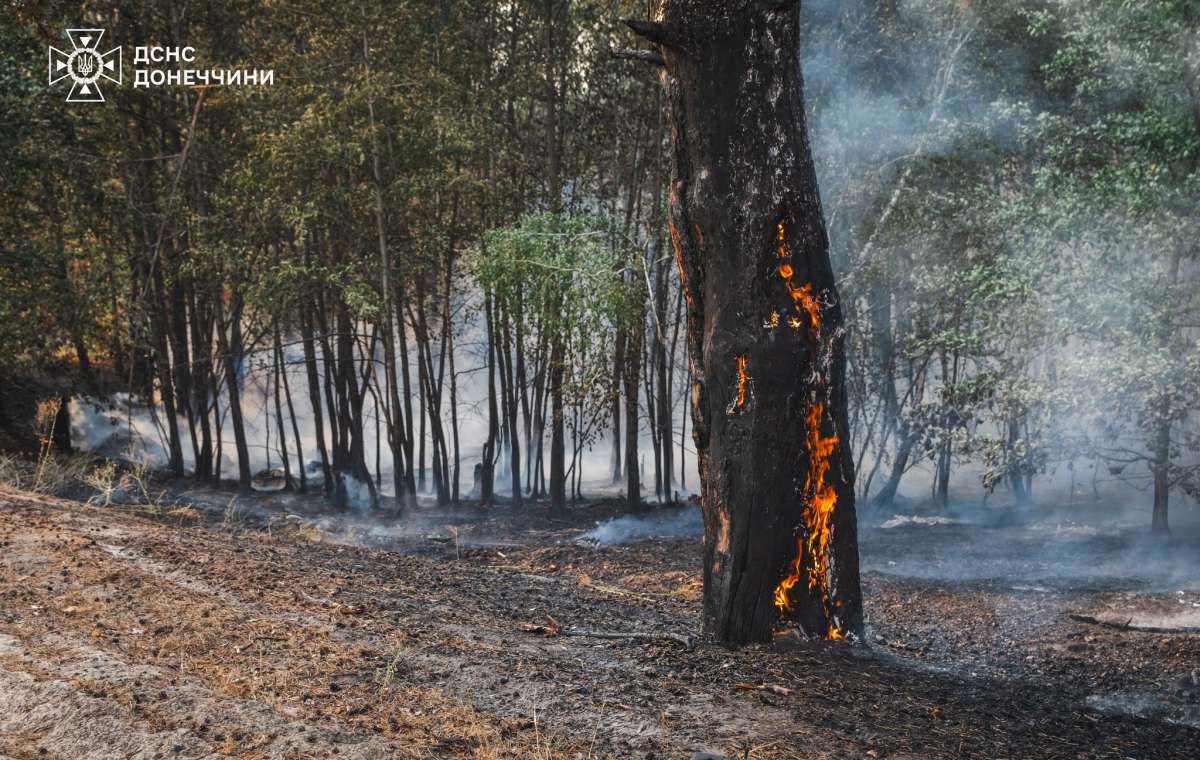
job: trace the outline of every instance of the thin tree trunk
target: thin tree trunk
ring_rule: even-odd
[[[660,446],[660,452],[657,458],[659,465],[661,492],[660,499],[665,502],[673,502],[671,489],[673,474],[673,464],[672,460],[673,448],[671,394],[671,385],[668,374],[668,344],[665,329],[666,322],[668,289],[666,279],[666,264],[656,261],[656,288],[659,292],[656,296],[657,317],[656,322],[656,386],[658,425],[658,435]]]
[[[1152,468],[1154,491],[1153,498],[1152,531],[1156,533],[1169,533],[1169,484],[1171,430],[1172,426],[1170,400],[1165,398],[1160,406],[1154,444],[1154,460]],[[1167,279],[1168,289],[1173,290],[1178,284],[1181,261],[1181,254],[1178,248],[1173,251],[1168,266]],[[1159,328],[1161,345],[1169,348],[1175,331],[1168,312],[1161,316],[1162,323]],[[1197,128],[1200,129],[1200,111],[1197,115]]]
[[[902,430],[901,435],[901,443],[892,464],[891,471],[887,480],[879,492],[870,502],[871,507],[877,509],[889,508],[893,505],[898,488],[907,469],[910,456],[919,436],[912,434],[905,434]]]
[[[285,427],[283,416],[283,406],[281,398],[281,384],[280,375],[284,370],[282,346],[279,331],[278,320],[273,320],[272,330],[273,334],[273,395],[280,452],[285,476],[285,486],[288,491],[295,488],[292,474],[290,458],[287,443],[287,431]],[[301,470],[304,462],[300,462]]]
[[[404,493],[402,501],[398,496],[402,508],[410,508],[416,505],[416,490],[414,452],[414,436],[410,363],[407,339],[407,330],[402,315],[407,301],[403,289],[398,287],[396,295],[395,320],[399,341],[399,355],[402,381],[403,385],[401,393],[404,411],[404,417],[402,446],[404,455]]]
[[[242,298],[235,294],[229,323],[229,336],[227,340],[225,328],[218,328],[219,346],[224,362],[230,414],[233,425],[235,445],[237,456],[239,492],[249,495],[252,491],[252,476],[241,401],[239,370],[242,358]]]
[[[194,477],[201,482],[210,481],[213,477],[213,450],[212,431],[208,415],[209,407],[209,392],[214,380],[211,352],[212,338],[211,309],[206,307],[201,311],[194,287],[189,292],[191,342],[194,347],[192,373],[193,399],[192,403],[200,428],[200,445],[194,462]]]
[[[301,438],[294,404],[287,374],[287,365],[284,359],[283,347],[279,341],[279,333],[277,327],[276,334],[277,341],[276,348],[279,362],[282,368],[282,383],[296,450],[296,455],[299,467],[299,492],[302,494],[307,492],[307,465],[305,461]]]
[[[511,326],[509,316],[505,313],[502,317],[501,327],[502,343],[500,348],[504,410],[508,435],[510,474],[512,490],[512,500],[514,508],[519,508],[522,504],[521,472],[520,463],[520,445],[517,432],[518,412],[517,392],[513,385]]]
[[[613,364],[611,409],[612,429],[611,464],[611,479],[614,484],[621,482],[623,472],[622,441],[622,428],[621,421],[622,415],[621,392],[627,328],[622,325],[616,331]]]
[[[625,416],[625,469],[627,506],[632,510],[642,509],[640,474],[638,458],[638,437],[639,433],[638,404],[639,375],[645,329],[642,319],[645,313],[644,290],[641,283],[635,281],[633,285],[635,296],[630,330],[628,336],[624,366]]]
[[[498,408],[496,394],[496,341],[492,297],[486,293],[484,306],[487,346],[487,377],[488,431],[481,454],[481,473],[479,495],[481,502],[486,505],[492,502],[494,491],[495,454],[499,431]]]
[[[453,464],[451,472],[450,493],[451,504],[458,505],[460,501],[461,457],[459,431],[457,381],[455,367],[453,330],[448,330],[446,339],[448,343],[449,383],[449,407],[451,422],[451,434],[453,445]]]
[[[332,496],[334,483],[326,440],[321,392],[321,380],[318,371],[317,360],[311,320],[308,315],[301,312],[302,343],[305,359],[305,365],[308,384],[310,405],[313,413],[314,432],[322,470],[323,488],[327,497]]]
[[[374,96],[368,96],[367,101],[369,119],[374,208],[373,206],[380,260],[380,282],[383,299],[383,338],[386,394],[389,407],[387,435],[393,464],[393,485],[398,510],[402,511],[404,507],[403,427],[402,413],[400,405],[394,338],[390,252],[386,236],[382,182],[375,127]],[[369,47],[365,29],[363,35],[363,56],[369,72]]]
[[[565,357],[561,338],[555,338],[553,343],[550,360],[551,430],[550,474],[550,490],[551,508],[558,512],[564,512],[566,508],[564,412],[563,393],[563,381]]]

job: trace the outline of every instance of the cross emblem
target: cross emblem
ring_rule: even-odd
[[[67,102],[105,102],[99,86],[100,79],[106,79],[120,85],[122,75],[121,50],[119,46],[104,53],[99,52],[98,46],[106,30],[100,29],[67,29],[67,35],[72,44],[72,50],[64,51],[50,46],[48,61],[48,83],[52,85],[68,77],[72,80],[72,88],[66,99]]]

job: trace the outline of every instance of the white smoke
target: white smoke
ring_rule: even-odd
[[[628,515],[609,519],[597,524],[595,528],[579,537],[578,541],[591,542],[603,545],[620,545],[655,538],[675,538],[698,537],[703,534],[703,523],[700,509],[692,506],[660,509],[643,516]]]

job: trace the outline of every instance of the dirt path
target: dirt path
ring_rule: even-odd
[[[689,543],[649,543],[619,550],[569,545],[470,550],[413,538],[409,551],[389,552],[311,542],[266,531],[231,533],[217,526],[189,525],[0,492],[0,758],[298,757],[677,758],[703,748],[749,758],[1195,758],[1200,731],[1169,723],[1099,715],[1051,692],[994,676],[971,678],[913,665],[868,648],[804,643],[787,652],[750,649],[734,652],[702,643],[689,651],[673,640],[634,641],[525,633],[525,622],[593,630],[694,635],[698,584],[689,570]]]

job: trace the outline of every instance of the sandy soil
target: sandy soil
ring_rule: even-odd
[[[1067,610],[1102,612],[1122,600],[1122,590],[1020,589],[988,579],[951,584],[869,569],[865,582],[873,639],[868,646],[816,643],[733,651],[695,639],[699,593],[695,539],[651,540],[620,548],[576,542],[584,527],[616,511],[614,504],[589,505],[564,518],[466,509],[451,519],[417,519],[388,530],[355,524],[321,532],[312,517],[279,519],[260,507],[241,513],[186,509],[149,515],[0,491],[0,758],[207,757],[685,758],[705,750],[740,758],[1191,758],[1200,756],[1200,730],[1181,723],[1192,700],[1191,672],[1200,667],[1200,636],[1144,634],[1072,621]],[[930,540],[891,532],[866,540],[919,547]],[[1178,613],[1178,593],[1165,591],[1140,597]],[[1138,699],[1151,700],[1153,717],[1129,716]],[[596,633],[644,633],[644,638],[601,638]]]

